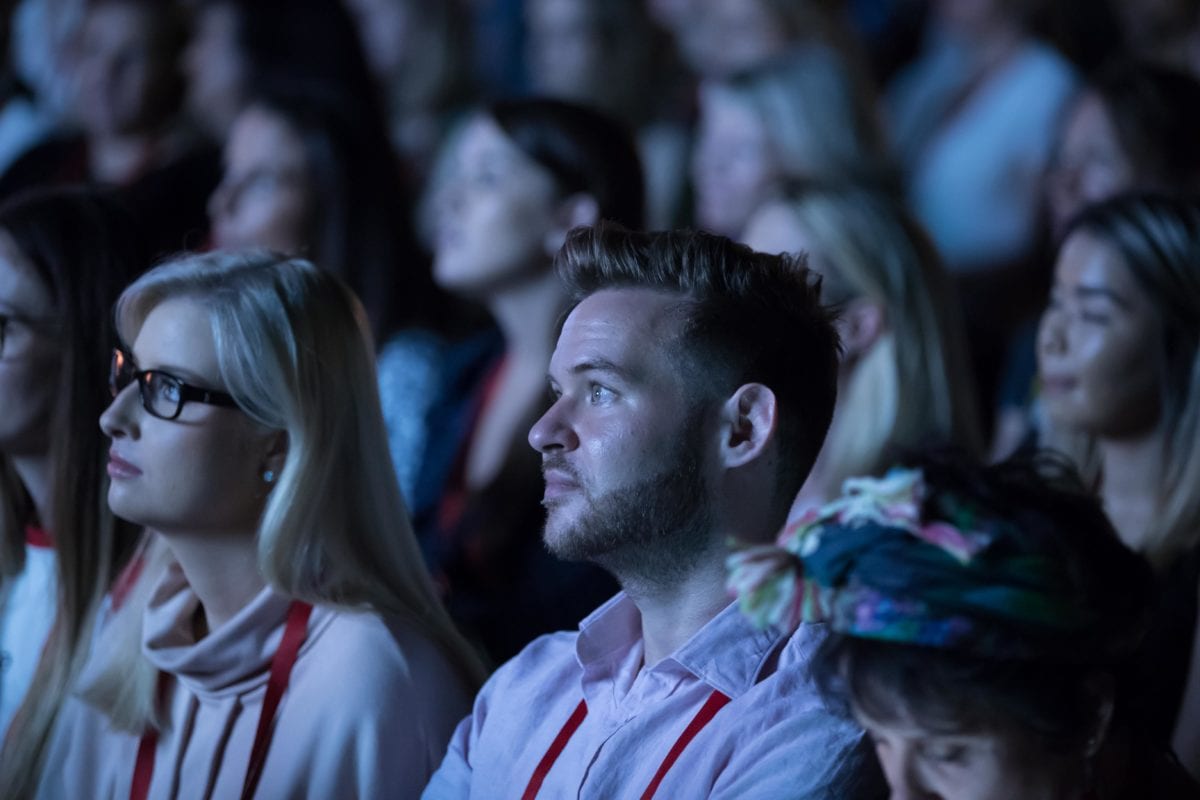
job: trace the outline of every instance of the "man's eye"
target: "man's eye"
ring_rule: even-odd
[[[608,402],[613,398],[614,394],[611,390],[601,385],[596,384],[591,387],[589,396],[591,403],[596,404]]]

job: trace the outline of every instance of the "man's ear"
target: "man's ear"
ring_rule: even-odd
[[[863,297],[859,297],[847,303],[843,308],[839,317],[837,327],[844,349],[844,358],[849,361],[865,355],[884,333],[887,326],[886,310],[882,303]]]
[[[545,243],[547,253],[552,257],[560,250],[569,231],[575,227],[595,225],[599,220],[599,204],[592,195],[585,193],[575,193],[559,201],[554,212],[555,219],[552,228],[547,232]]]
[[[740,386],[724,404],[721,411],[721,462],[724,467],[737,467],[747,464],[760,456],[774,437],[778,416],[777,400],[773,391],[762,384],[751,383]]]

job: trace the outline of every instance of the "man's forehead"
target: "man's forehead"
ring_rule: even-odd
[[[640,353],[647,355],[657,349],[648,345],[660,345],[673,338],[680,323],[677,311],[682,298],[678,294],[642,288],[605,289],[588,296],[573,309],[564,323],[555,354],[556,359],[570,358],[583,348],[598,348],[618,350],[632,358]]]

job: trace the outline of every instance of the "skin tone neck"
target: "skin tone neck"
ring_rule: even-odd
[[[148,134],[114,135],[100,137],[94,136],[88,141],[89,156],[93,178],[104,183],[122,183],[133,178],[148,160],[154,148],[155,136]]]
[[[1101,493],[1105,507],[1123,541],[1134,550],[1142,550],[1147,532],[1151,527],[1158,503],[1164,445],[1161,426],[1152,431],[1139,436],[1099,440],[1099,449],[1103,466],[1103,482]]]
[[[13,456],[11,460],[14,470],[31,498],[39,523],[46,529],[52,532],[54,528],[49,497],[52,469],[51,458],[47,452],[34,455]]]
[[[538,361],[539,382],[553,351],[557,325],[567,304],[567,298],[559,280],[552,271],[547,270],[537,276],[505,288],[487,299],[487,305],[502,331],[510,357],[520,361]]]
[[[198,638],[226,623],[260,593],[266,584],[257,567],[257,548],[254,531],[233,532],[173,533],[161,534],[179,563],[190,586],[200,600],[203,619],[198,631]]]
[[[669,586],[657,586],[638,580],[621,580],[622,587],[640,610],[644,647],[644,664],[653,665],[677,650],[730,603],[725,584],[724,552],[715,547],[710,547],[704,556],[686,576]]]

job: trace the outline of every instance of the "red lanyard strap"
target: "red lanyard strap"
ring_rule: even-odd
[[[266,692],[262,705],[241,795],[242,800],[253,797],[261,776],[271,738],[271,729],[278,706],[287,687],[299,650],[307,636],[307,623],[312,611],[311,604],[294,600],[289,608],[283,636],[272,661]],[[140,739],[129,800],[146,800],[153,773],[158,739],[156,730],[147,730]]]
[[[718,690],[714,690],[671,748],[642,796],[642,800],[650,800],[657,791],[663,779],[687,746],[710,721],[723,706],[730,702],[730,698]],[[586,701],[581,701],[566,722],[537,766],[522,796],[522,800],[533,800],[537,795],[549,771],[587,714]]]

